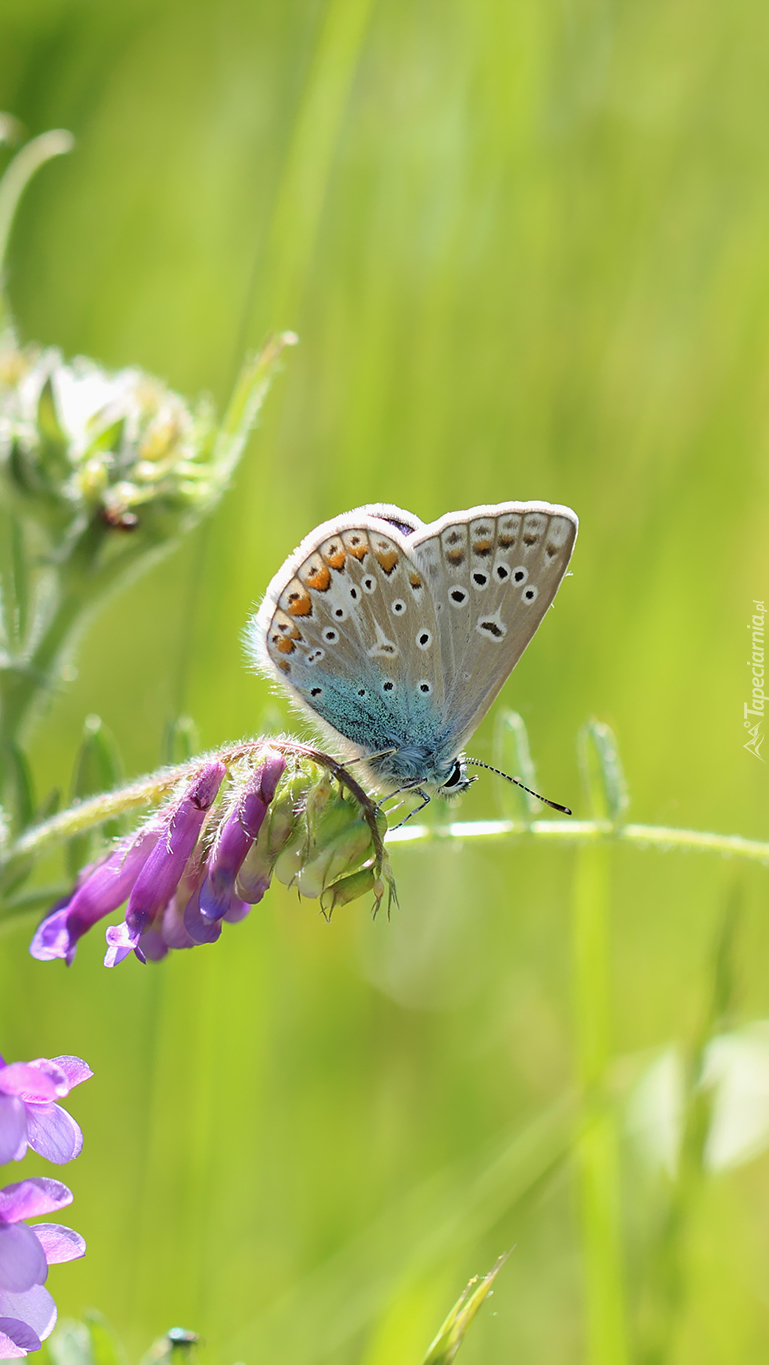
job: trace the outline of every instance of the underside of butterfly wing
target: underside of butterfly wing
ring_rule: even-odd
[[[409,554],[406,537],[397,528],[395,517],[383,519],[381,511],[395,512],[404,530],[423,525],[399,509],[377,506],[375,515],[365,508],[324,526],[306,539],[273,580],[250,633],[258,663],[272,674],[305,711],[309,710],[346,752],[357,756],[395,749],[393,759],[372,766],[376,775],[396,784],[425,774],[426,757],[440,746],[446,708],[436,614],[432,597]]]
[[[579,520],[570,508],[544,503],[506,503],[449,514],[413,536],[410,547],[413,560],[428,581],[436,607],[447,713],[451,716],[458,750],[480,722],[535,633],[554,598],[567,569],[576,538]]]

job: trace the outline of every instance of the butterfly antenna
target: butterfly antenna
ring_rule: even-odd
[[[571,809],[542,796],[526,786],[517,779],[498,769],[484,762],[467,756],[464,761],[475,766],[479,766],[503,778],[516,785],[521,789],[541,802],[555,810],[567,815],[574,814]]]

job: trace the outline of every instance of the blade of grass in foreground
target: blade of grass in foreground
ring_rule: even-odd
[[[477,1276],[471,1279],[448,1315],[431,1345],[422,1365],[449,1365],[453,1361],[469,1327],[492,1288],[495,1279],[511,1252],[507,1252],[499,1257],[495,1265],[480,1282]]]
[[[468,1248],[558,1170],[572,1145],[574,1130],[574,1105],[570,1095],[559,1099],[522,1132],[479,1162],[461,1162],[418,1186],[337,1253],[296,1284],[233,1337],[221,1342],[222,1353],[238,1358],[315,1365],[345,1345],[382,1313],[395,1294],[402,1294],[428,1270],[445,1264],[457,1248]]]
[[[620,1224],[616,1113],[605,1092],[606,1071],[610,1057],[610,1021],[609,906],[610,848],[602,842],[578,850],[573,889],[574,999],[576,1034],[576,1069],[583,1107],[581,1130],[576,1144],[585,1284],[587,1355],[590,1365],[627,1365],[629,1357],[626,1331]],[[593,722],[582,731],[580,749],[581,768],[594,818],[617,821],[626,803],[625,787],[609,729]]]

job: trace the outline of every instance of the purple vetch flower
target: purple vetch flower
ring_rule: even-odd
[[[0,1188],[0,1359],[19,1358],[40,1347],[55,1325],[57,1315],[55,1302],[45,1286],[49,1265],[82,1257],[86,1248],[84,1239],[69,1227],[54,1223],[27,1224],[26,1219],[57,1211],[72,1202],[71,1191],[60,1182],[45,1177],[35,1177]]]
[[[64,1055],[52,1059],[40,1058],[28,1063],[17,1062],[6,1065],[0,1057],[0,1163],[21,1159],[29,1147],[53,1163],[62,1164],[76,1157],[82,1148],[82,1133],[74,1119],[55,1101],[66,1097],[72,1089],[94,1074],[84,1061],[74,1056]]]
[[[289,741],[274,740],[274,746],[258,740],[222,751],[197,767],[180,770],[186,781],[139,832],[82,872],[71,895],[52,910],[36,932],[30,951],[41,960],[60,957],[71,963],[79,937],[98,920],[127,900],[124,922],[107,928],[105,966],[113,967],[132,953],[142,962],[161,960],[170,951],[215,942],[225,922],[238,923],[261,900],[273,876],[310,897],[325,895],[331,885],[366,865],[373,868],[375,895],[383,868],[386,884],[393,886],[370,799],[338,771],[334,761],[307,751]],[[344,895],[351,898],[364,880],[345,882]],[[219,798],[229,768],[229,792]],[[287,775],[283,748],[292,767]]]
[[[226,766],[216,759],[210,763],[197,775],[178,802],[168,809],[163,830],[140,870],[129,896],[124,923],[107,930],[106,966],[118,965],[132,950],[142,961],[147,959],[139,941],[149,929],[160,930],[162,937],[162,917],[181,880],[196,845],[208,812],[213,805],[226,772]]]
[[[79,938],[100,919],[113,912],[126,900],[149,856],[157,844],[164,829],[163,822],[156,817],[127,843],[123,842],[109,855],[80,874],[74,893],[68,901],[56,908],[40,925],[32,940],[30,951],[35,958],[45,960],[62,957],[71,965]]]
[[[234,885],[247,853],[255,841],[286,765],[284,757],[275,750],[266,750],[259,765],[251,774],[228,818],[223,822],[207,863],[207,872],[199,893],[199,907],[202,917],[210,921],[219,921],[233,911],[241,919],[246,912],[245,902],[235,895]]]

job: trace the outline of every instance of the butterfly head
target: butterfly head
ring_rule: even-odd
[[[438,794],[448,799],[452,799],[462,794],[477,780],[477,776],[470,776],[467,771],[467,765],[464,757],[460,756],[454,759],[448,775],[438,788]]]

